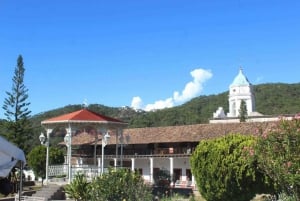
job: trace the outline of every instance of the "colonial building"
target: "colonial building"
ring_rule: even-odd
[[[210,124],[203,124],[161,127],[133,128],[129,129],[125,127],[127,124],[118,120],[95,113],[86,109],[63,115],[43,121],[42,124],[47,131],[47,138],[51,137],[55,132],[56,127],[63,126],[66,131],[67,142],[61,144],[67,147],[66,167],[49,166],[49,177],[59,174],[67,174],[70,182],[72,179],[72,175],[79,171],[85,173],[89,178],[102,173],[107,167],[118,168],[127,168],[133,171],[138,171],[143,177],[145,181],[154,184],[157,175],[161,170],[169,173],[172,179],[172,184],[176,187],[186,187],[191,188],[195,187],[195,181],[191,171],[190,158],[193,152],[200,141],[233,133],[237,133],[247,135],[256,135],[257,130],[261,129],[266,129],[279,117],[267,117],[255,112],[255,98],[252,85],[240,69],[238,74],[233,81],[229,88],[229,111],[226,116],[222,107],[219,108]],[[242,100],[246,103],[249,118],[247,123],[239,123],[238,117],[240,105]],[[110,136],[109,142],[104,136]]]
[[[81,172],[85,174],[90,178],[100,174],[109,167],[116,168],[127,168],[133,171],[137,171],[141,174],[145,181],[152,184],[156,183],[156,179],[160,171],[168,172],[175,188],[176,187],[195,188],[195,181],[191,170],[190,161],[190,157],[196,147],[200,141],[225,135],[232,133],[238,133],[248,135],[253,135],[260,128],[264,128],[268,127],[269,123],[242,123],[212,124],[203,124],[175,126],[144,128],[123,128],[126,124],[118,120],[95,113],[86,109],[77,111],[49,119],[42,122],[42,124],[46,129],[48,138],[55,134],[57,128],[62,127],[66,129],[66,141],[60,144],[68,150],[66,157],[66,164],[62,166],[55,166],[50,163],[47,176],[52,177],[59,175],[66,174],[70,182],[76,172]],[[104,134],[109,134],[110,138],[108,142]]]

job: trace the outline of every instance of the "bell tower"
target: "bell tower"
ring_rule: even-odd
[[[227,117],[238,117],[239,115],[239,111],[242,100],[244,100],[246,104],[248,116],[250,116],[251,113],[255,111],[255,101],[252,84],[248,81],[247,77],[243,74],[243,71],[241,67],[238,74],[232,83],[229,88],[229,113],[227,113]]]

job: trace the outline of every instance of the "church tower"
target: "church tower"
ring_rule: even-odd
[[[239,108],[240,110],[241,101],[244,100],[246,104],[247,108],[248,116],[252,116],[251,115],[255,110],[255,101],[252,84],[248,81],[247,77],[243,74],[243,71],[241,67],[238,74],[232,83],[229,88],[229,112],[226,117],[238,117],[239,115]]]

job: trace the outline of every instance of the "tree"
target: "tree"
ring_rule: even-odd
[[[101,176],[96,178],[91,182],[89,194],[91,194],[90,201],[98,201],[115,200],[119,200],[134,201],[139,200],[150,201],[153,199],[151,194],[150,187],[146,186],[143,179],[138,173],[134,173],[129,170],[125,169],[119,169],[115,170],[111,169],[108,173],[105,173]]]
[[[6,92],[7,98],[5,98],[3,108],[5,112],[4,115],[6,116],[7,120],[5,124],[6,130],[5,137],[10,141],[14,143],[19,147],[25,151],[25,153],[28,153],[30,144],[29,139],[31,133],[32,135],[32,128],[31,123],[29,120],[30,114],[31,112],[28,107],[31,104],[27,101],[28,97],[28,90],[24,84],[24,76],[25,70],[22,56],[20,54],[17,60],[17,65],[15,69],[13,79],[12,78],[13,83],[11,92]]]
[[[273,180],[276,185],[278,191],[281,191],[289,195],[293,194],[298,197],[298,201],[300,197],[300,119],[288,120],[283,119],[275,123],[274,123],[272,127],[266,130],[260,129],[260,137],[257,143],[256,149],[258,160],[258,164],[265,174],[266,174]]]
[[[33,169],[34,173],[37,177],[40,177],[45,178],[46,170],[46,147],[42,145],[38,146],[37,146],[30,151],[28,155],[28,165]],[[63,164],[64,162],[64,155],[63,151],[57,148],[51,147],[49,147],[49,164]]]
[[[245,122],[247,118],[247,106],[245,101],[243,100],[242,99],[240,106],[239,112],[239,116],[240,122]]]
[[[266,183],[265,177],[257,169],[253,147],[255,142],[255,138],[251,136],[240,135],[236,134],[236,135],[231,134],[223,137],[209,140],[201,141],[194,152],[191,157],[191,168],[201,195],[208,201],[222,201],[226,200],[237,201],[243,201],[252,199],[256,193],[266,192],[269,187]]]

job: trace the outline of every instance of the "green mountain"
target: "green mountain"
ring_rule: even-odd
[[[226,114],[228,111],[228,91],[216,95],[200,96],[191,100],[186,103],[176,107],[149,112],[141,111],[142,110],[137,111],[129,107],[110,107],[98,104],[91,104],[87,108],[103,115],[119,119],[128,123],[128,128],[147,127],[154,127],[165,126],[182,125],[204,123],[208,123],[212,116],[219,106],[223,107]],[[256,111],[266,115],[274,115],[293,114],[300,113],[300,83],[294,84],[287,84],[277,83],[275,84],[263,84],[254,86],[254,89],[256,101]],[[41,126],[41,121],[57,116],[75,111],[83,108],[83,105],[67,105],[67,106],[37,114],[31,117],[34,129],[30,143],[32,147],[40,144],[39,139],[40,132],[45,132]],[[64,134],[64,130],[51,137],[50,145],[56,145],[63,140]],[[4,133],[6,132],[3,126],[6,120],[0,120],[0,133]]]
[[[149,112],[141,111],[137,111],[129,107],[110,107],[98,104],[91,104],[87,108],[101,114],[119,119],[128,122],[128,127],[134,128],[135,127],[149,127],[166,126],[190,124],[207,123],[212,116],[212,115],[220,105],[224,108],[225,112],[228,112],[228,91],[216,95],[200,96],[191,100],[186,103],[176,107],[159,110]],[[257,111],[265,115],[273,115],[294,114],[300,112],[300,83],[294,84],[272,83],[270,84],[262,84],[254,86],[254,90],[256,102],[256,111]],[[41,121],[52,117],[82,109],[83,105],[69,105],[64,107],[34,115],[32,118],[34,125],[38,127]]]

